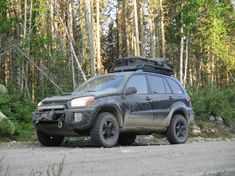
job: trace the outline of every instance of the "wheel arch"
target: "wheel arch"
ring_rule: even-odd
[[[104,112],[108,112],[112,114],[113,114],[116,119],[118,123],[119,127],[123,127],[123,119],[121,113],[121,111],[117,106],[113,105],[106,105],[101,107],[97,110],[96,115],[96,116],[101,113]]]
[[[187,122],[188,123],[189,123],[189,119],[186,107],[184,105],[180,104],[176,104],[176,105],[172,107],[170,113],[168,115],[167,121],[167,125],[168,127],[170,123],[172,118],[173,118],[174,115],[179,114],[183,116]]]
[[[188,124],[188,116],[186,110],[182,108],[178,108],[180,109],[177,109],[172,113],[171,118],[172,119],[174,115],[178,114],[183,116],[187,122]]]

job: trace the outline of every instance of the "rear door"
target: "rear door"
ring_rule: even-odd
[[[148,77],[148,79],[150,90],[151,103],[153,114],[153,126],[156,127],[165,127],[167,122],[166,120],[166,116],[167,116],[170,110],[171,102],[172,92],[165,80],[164,76],[159,75],[155,74],[149,74]]]

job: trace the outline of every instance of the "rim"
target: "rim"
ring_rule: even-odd
[[[104,122],[103,127],[103,131],[102,129],[104,139],[108,140],[109,139],[114,137],[115,135],[115,130],[116,132],[115,127],[115,126],[113,122],[110,120],[108,120]]]
[[[186,126],[184,122],[182,121],[178,121],[176,124],[175,130],[176,134],[176,136],[180,139],[184,138],[186,134]]]

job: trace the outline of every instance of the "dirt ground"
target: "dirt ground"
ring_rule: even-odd
[[[192,176],[196,175],[200,176],[204,175],[209,176],[235,176],[235,139],[225,140],[205,140],[199,139],[189,140],[186,144],[178,145],[170,145],[164,140],[157,141],[149,139],[149,136],[141,139],[138,138],[133,146],[118,146],[111,148],[99,148],[93,147],[89,144],[89,140],[72,141],[68,141],[59,147],[43,147],[38,142],[22,143],[18,142],[0,143],[0,176],[7,172],[12,176],[23,175],[21,176],[37,175],[54,176],[52,175],[93,176],[113,176],[117,175],[128,176],[152,176],[161,175],[165,176],[174,175]]]

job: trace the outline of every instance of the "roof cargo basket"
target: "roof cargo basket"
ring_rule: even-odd
[[[168,60],[161,58],[153,58],[135,57],[126,57],[124,58],[120,58],[116,60],[115,67],[109,71],[112,72],[110,73],[117,72],[134,71],[141,70],[146,72],[150,72],[157,73],[170,76],[173,75],[173,67],[169,62]]]

